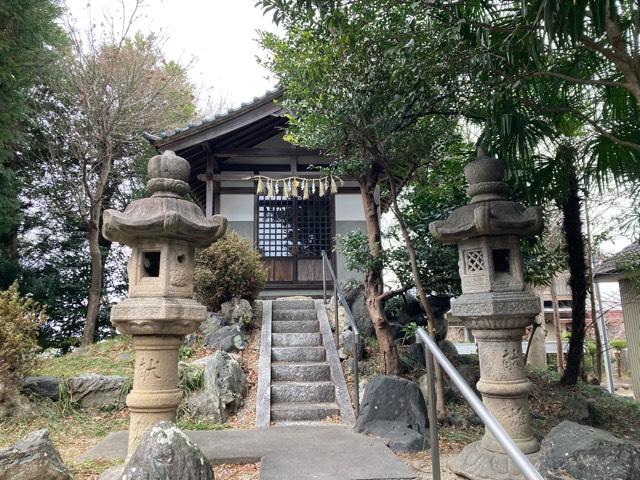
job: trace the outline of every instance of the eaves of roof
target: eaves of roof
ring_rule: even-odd
[[[231,121],[241,116],[249,114],[253,111],[265,106],[282,96],[283,91],[281,87],[277,87],[258,97],[256,97],[250,102],[243,103],[238,107],[230,109],[226,112],[217,114],[212,117],[207,118],[190,123],[186,126],[158,133],[153,133],[145,132],[143,136],[154,146],[160,148],[175,142]],[[279,109],[274,106],[274,112]]]

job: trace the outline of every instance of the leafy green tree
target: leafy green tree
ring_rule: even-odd
[[[46,76],[49,64],[55,53],[55,46],[64,42],[64,36],[56,21],[60,13],[60,7],[55,0],[4,0],[0,6],[0,103],[1,107],[0,112],[0,289],[7,288],[19,274],[17,259],[17,236],[21,206],[18,196],[20,185],[16,170],[20,168],[14,155],[16,147],[21,143],[25,123],[30,113],[30,91],[36,83]]]
[[[430,163],[436,164],[443,146],[456,126],[447,119],[473,102],[467,90],[460,87],[466,79],[457,74],[469,66],[461,55],[456,64],[443,61],[443,49],[448,54],[457,48],[444,32],[423,16],[407,16],[407,4],[388,1],[373,2],[357,1],[346,3],[329,2],[261,1],[266,10],[272,10],[286,32],[283,38],[270,34],[263,34],[262,42],[270,54],[267,64],[285,87],[284,105],[297,114],[290,121],[287,138],[291,142],[321,150],[335,159],[334,172],[347,174],[359,181],[367,228],[367,254],[365,282],[366,302],[389,373],[399,373],[400,365],[396,348],[382,304],[399,291],[385,291],[382,276],[384,253],[378,210],[390,208],[393,199],[411,179],[420,165]]]
[[[629,68],[638,64],[637,37],[637,6],[631,2],[557,2],[541,0],[528,2],[486,2],[475,6],[437,7],[458,26],[461,40],[472,44],[472,49],[480,48],[482,54],[477,57],[486,78],[497,77],[501,79],[489,99],[482,141],[510,163],[511,171],[530,180],[528,191],[535,204],[555,203],[562,211],[567,261],[571,275],[570,280],[573,296],[571,341],[563,383],[574,384],[579,377],[585,330],[585,300],[587,289],[585,247],[582,231],[582,191],[596,187],[607,188],[616,183],[635,183],[640,177],[640,137],[636,80]]]

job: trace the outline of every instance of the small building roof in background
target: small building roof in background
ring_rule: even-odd
[[[640,239],[627,246],[617,253],[606,259],[604,261],[597,269],[595,273],[595,282],[605,282],[616,281],[624,278],[627,273],[627,267],[629,263],[634,261],[640,263]]]
[[[159,147],[163,144],[183,138],[213,127],[220,123],[224,123],[236,117],[247,113],[263,105],[268,104],[281,97],[283,91],[280,86],[268,91],[263,96],[255,97],[249,102],[243,102],[239,107],[231,108],[224,112],[218,113],[210,117],[204,118],[190,123],[185,126],[157,133],[144,132],[144,137],[153,145]]]

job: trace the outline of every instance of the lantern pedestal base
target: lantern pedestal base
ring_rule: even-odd
[[[449,462],[449,469],[456,474],[458,478],[472,480],[522,480],[524,478],[515,464],[506,454],[489,451],[481,446],[479,441],[469,445],[457,456]],[[537,452],[532,454],[526,455],[529,460],[534,466],[537,465],[539,458],[539,453]]]

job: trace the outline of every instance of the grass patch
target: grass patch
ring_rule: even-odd
[[[186,418],[179,418],[176,423],[178,427],[183,430],[223,430],[230,429],[233,427],[228,424],[220,424],[203,421],[198,421],[190,419],[185,417]]]
[[[132,376],[134,360],[131,337],[121,335],[99,342],[86,347],[79,348],[72,352],[62,356],[43,360],[33,375],[47,375],[62,378],[67,378],[84,373],[91,373],[107,375],[113,375]]]
[[[5,446],[15,443],[34,430],[46,428],[54,444],[59,451],[65,463],[74,461],[80,454],[95,445],[109,433],[114,431],[127,430],[129,422],[127,409],[114,412],[84,411],[75,410],[66,405],[56,403],[43,399],[34,401],[34,414],[20,418],[11,418],[0,422],[0,446]]]
[[[107,469],[122,463],[120,460],[113,460],[100,459],[96,460],[83,462],[69,462],[67,465],[74,479],[91,480],[98,480],[100,474]]]
[[[542,415],[541,419],[534,419],[533,424],[535,428],[544,434],[571,414],[568,407],[570,399],[593,401],[593,407],[596,411],[593,426],[606,430],[617,436],[633,440],[640,441],[640,403],[630,398],[609,395],[607,391],[598,386],[590,385],[581,381],[575,386],[563,386],[559,384],[560,377],[556,371],[545,371],[532,369],[527,374],[536,387],[530,398],[530,409]]]

